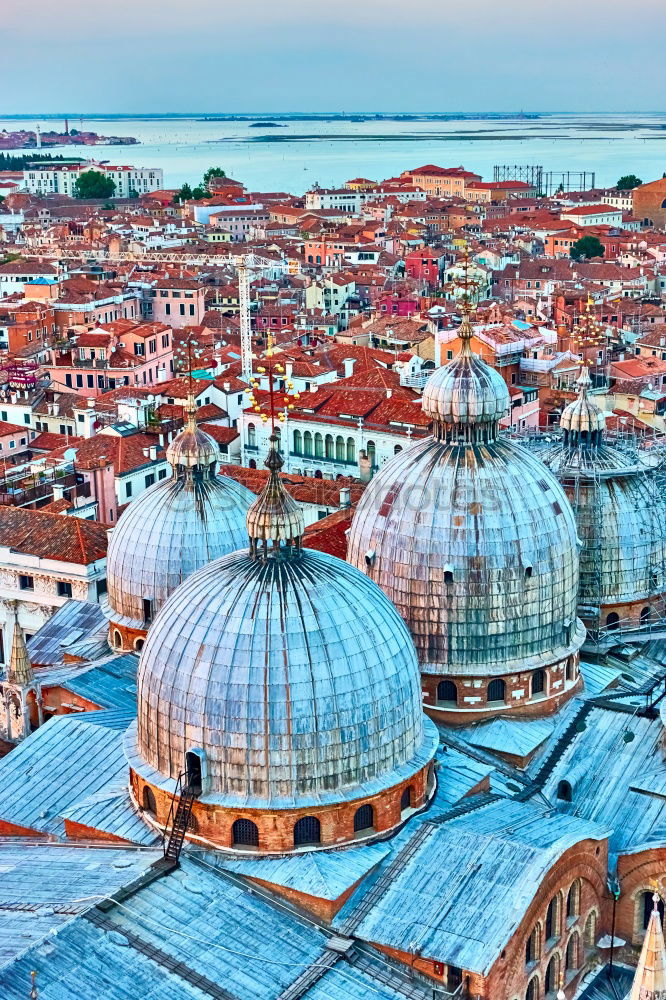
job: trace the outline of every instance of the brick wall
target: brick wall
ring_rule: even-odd
[[[471,722],[495,717],[504,714],[529,718],[547,716],[558,710],[560,706],[581,689],[583,682],[579,671],[578,654],[544,669],[546,677],[543,695],[531,698],[531,686],[532,672],[506,675],[501,678],[505,685],[504,703],[488,702],[488,686],[494,678],[482,677],[462,677],[422,674],[422,684],[424,709],[434,720],[451,725],[467,725]],[[451,680],[457,687],[457,707],[447,704],[437,705],[437,687],[442,680]],[[571,677],[567,678],[567,662]]]

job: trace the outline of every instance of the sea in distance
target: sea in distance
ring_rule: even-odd
[[[506,115],[493,114],[399,115],[351,114],[311,115],[258,113],[254,115],[130,115],[68,116],[70,126],[107,135],[135,136],[140,146],[53,147],[47,151],[148,167],[162,167],[166,188],[197,182],[206,168],[216,164],[253,190],[302,192],[314,184],[338,186],[357,175],[378,180],[422,164],[463,165],[492,181],[494,165],[541,165],[547,171],[593,171],[597,186],[610,186],[623,174],[634,173],[645,181],[661,177],[666,171],[666,113],[593,113],[581,114],[545,113]],[[64,116],[12,116],[0,119],[0,129],[63,130]]]

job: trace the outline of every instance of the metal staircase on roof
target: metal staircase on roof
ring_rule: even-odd
[[[192,808],[194,800],[201,792],[201,788],[189,780],[187,773],[181,773],[177,781],[175,794],[172,802],[163,837],[164,858],[174,864],[178,863],[185,837],[191,820]],[[167,841],[167,831],[170,829]]]

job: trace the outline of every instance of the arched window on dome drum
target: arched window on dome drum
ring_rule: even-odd
[[[331,434],[327,434],[325,438],[325,457],[328,459],[334,459],[335,455],[335,451],[334,440]]]
[[[596,941],[596,930],[597,916],[596,911],[592,910],[586,919],[584,931],[584,939],[586,948],[591,949],[595,947]]]
[[[323,478],[323,474],[321,470],[317,469],[314,473],[314,478],[321,479]]]
[[[560,962],[558,954],[554,954],[550,960],[547,967],[544,982],[545,996],[555,995],[559,987],[559,968]]]
[[[345,462],[345,442],[342,436],[338,435],[336,439],[336,461]]]
[[[249,469],[257,469],[256,460],[250,458],[248,465]]]
[[[320,822],[316,817],[306,816],[297,821],[294,827],[294,846],[318,845],[321,841],[321,831]]]
[[[413,791],[411,786],[407,786],[403,791],[401,797],[400,806],[401,814],[412,807],[412,791]]]
[[[122,638],[120,633],[117,629],[113,631],[113,645],[118,648],[122,646]]]
[[[309,431],[305,431],[303,435],[303,447],[305,455],[311,457],[313,454],[313,442],[312,433]]]
[[[302,454],[303,442],[302,434],[300,430],[295,430],[293,436],[293,447],[295,454],[299,455]]]
[[[394,455],[398,454],[403,450],[402,446],[398,444],[394,446]]]
[[[456,685],[451,681],[447,680],[443,680],[438,683],[437,690],[437,700],[439,704],[448,704],[457,705],[457,690]]]
[[[505,703],[505,682],[500,678],[492,680],[488,685],[487,694],[487,701],[490,703]]]
[[[566,680],[572,680],[573,678],[574,665],[573,658],[569,657],[566,662],[565,675]]]
[[[324,457],[324,447],[323,438],[320,432],[316,432],[314,436],[314,452],[316,457]]]
[[[243,847],[258,848],[259,842],[259,833],[257,825],[253,821],[246,819],[237,819],[232,826],[232,847]]]
[[[539,982],[538,977],[533,977],[529,982],[527,988],[525,996],[525,1000],[538,1000]]]
[[[532,698],[545,693],[545,674],[543,670],[537,670],[532,674],[531,683],[531,692]]]
[[[640,620],[641,624],[645,624],[649,622],[650,618],[650,607],[644,607],[640,613]]]
[[[247,433],[248,447],[256,447],[256,429],[255,424],[251,423],[247,425]]]
[[[153,792],[151,788],[147,786],[144,786],[142,796],[142,806],[143,810],[155,816],[156,814],[156,800]]]
[[[606,616],[606,627],[611,630],[615,630],[619,627],[619,623],[620,619],[618,614],[614,612],[611,613]]]
[[[144,644],[144,638],[137,638],[134,642],[134,648],[136,652],[140,652],[143,648]]]
[[[366,804],[358,809],[354,816],[354,832],[357,833],[374,830],[374,811],[372,805]]]
[[[143,616],[145,624],[149,624],[152,622],[153,614],[153,601],[148,598],[144,598],[142,602],[143,608]]]
[[[356,455],[355,442],[352,437],[348,437],[346,445],[346,461],[349,463],[353,463],[356,459]]]
[[[558,800],[566,802],[572,802],[572,788],[570,783],[566,780],[562,780],[558,783],[557,790],[557,796]]]
[[[202,760],[201,753],[194,750],[186,752],[186,772],[187,784],[195,794],[200,794],[202,789]]]
[[[574,970],[578,968],[579,964],[579,936],[577,931],[574,931],[568,941],[565,956],[565,970]]]

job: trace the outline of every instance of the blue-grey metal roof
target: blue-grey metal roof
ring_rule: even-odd
[[[333,925],[343,933],[352,921],[354,934],[363,939],[424,956],[482,974],[487,973],[527,911],[544,876],[565,851],[582,839],[603,837],[604,829],[573,817],[545,811],[528,803],[499,799],[441,824],[424,822],[416,832],[415,851],[405,851],[403,864],[398,853],[380,865],[374,880],[376,896],[368,912],[363,900],[370,887],[364,882],[336,917]],[[384,885],[380,879],[391,863],[391,870]],[[357,907],[361,919],[354,918]]]
[[[117,709],[136,712],[136,677],[138,658],[135,654],[128,653],[119,655],[114,654],[96,662],[88,669],[73,674],[62,684],[70,691],[98,705],[102,708]]]
[[[0,846],[0,966],[91,905],[91,898],[108,895],[138,876],[159,856],[159,852],[128,850],[120,848],[90,848],[74,846],[2,842]]]
[[[580,669],[584,679],[586,694],[593,697],[605,691],[614,686],[621,674],[621,670],[616,668],[609,668],[606,664],[581,660],[580,663]]]
[[[464,734],[470,745],[493,751],[523,757],[532,753],[552,735],[554,728],[553,723],[546,719],[524,720],[499,718],[487,723],[478,725]]]
[[[335,900],[370,871],[391,852],[385,844],[370,844],[339,851],[316,851],[298,855],[261,859],[227,859],[218,855],[217,860],[211,862],[230,872],[257,878],[323,899]]]
[[[45,666],[61,662],[65,653],[91,659],[107,650],[106,637],[108,623],[98,603],[69,600],[58,609],[33,636],[28,642],[28,649],[32,663]]]
[[[127,785],[127,776],[123,781],[113,785],[76,803],[62,812],[63,818],[104,833],[113,835],[131,843],[147,846],[153,846],[159,843],[160,839],[148,825],[143,821],[132,803]]]
[[[585,720],[585,728],[573,734],[557,760],[543,787],[544,794],[553,802],[557,802],[557,789],[560,781],[568,781],[572,789],[572,803],[559,801],[558,808],[575,816],[599,822],[611,830],[610,845],[612,855],[664,837],[666,822],[666,800],[660,792],[650,793],[631,790],[649,775],[654,786],[656,775],[666,772],[662,757],[662,725],[660,719],[651,719],[601,707],[594,707]]]
[[[0,761],[0,819],[12,824],[61,837],[64,831],[63,813],[73,805],[114,783],[127,778],[127,764],[122,749],[122,729],[108,723],[105,711],[55,717],[37,730]]]
[[[490,776],[494,769],[492,764],[481,762],[452,747],[444,747],[438,755],[438,782],[439,794],[438,801],[441,806],[446,807],[455,805],[485,778]]]

